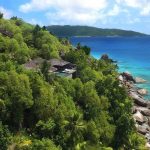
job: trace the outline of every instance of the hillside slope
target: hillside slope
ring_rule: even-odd
[[[145,150],[145,141],[143,137],[136,132],[132,115],[132,102],[127,93],[126,89],[119,85],[117,67],[107,55],[98,60],[90,56],[90,47],[79,45],[74,49],[65,38],[60,40],[58,38],[50,34],[44,27],[36,26],[29,24],[20,19],[14,17],[9,20],[0,18],[0,150],[7,150],[8,148],[16,150],[113,150],[111,149],[119,150],[123,149],[127,150],[134,149]],[[23,65],[37,58],[41,57],[49,61],[54,58],[62,59],[60,53],[63,52],[63,60],[73,63],[77,70],[76,78],[61,77],[49,71],[51,64],[49,64],[45,61],[36,69],[28,69]]]
[[[130,31],[129,31],[117,29],[103,29],[94,27],[84,26],[71,26],[67,25],[63,26],[55,25],[51,25],[53,26],[47,26],[47,29],[52,33],[57,36],[144,36],[146,35],[138,32]]]

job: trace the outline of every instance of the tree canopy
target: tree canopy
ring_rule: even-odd
[[[77,48],[73,48],[68,39],[59,39],[48,32],[45,27],[41,27],[38,25],[34,26],[25,22],[21,18],[14,17],[9,20],[6,20],[0,17],[0,149],[5,150],[9,147],[13,147],[17,150],[23,149],[28,150],[109,150],[116,149],[114,150],[143,149],[145,142],[142,136],[139,136],[135,128],[131,113],[132,103],[124,87],[120,87],[117,78],[118,74],[116,65],[111,61],[107,59],[96,59],[90,56],[90,49],[86,46],[78,45]],[[59,77],[47,71],[50,65],[45,62],[40,67],[38,71],[26,69],[23,64],[34,58],[41,57],[45,59],[56,58],[61,58],[63,54],[63,59],[72,63],[76,64],[77,70],[77,75],[75,79],[71,79],[63,77]]]

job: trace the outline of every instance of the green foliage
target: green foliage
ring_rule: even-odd
[[[8,149],[12,150],[10,149],[19,150],[30,150],[31,148],[30,147],[32,143],[31,137],[30,139],[24,132],[20,132],[19,135],[16,135],[12,137],[12,141],[8,148]]]
[[[33,26],[24,22],[24,21],[16,17],[13,17],[9,20],[1,19],[0,22],[0,34],[1,32],[0,36],[0,53],[4,53],[8,52],[11,57],[13,61],[14,60],[21,64],[25,63],[26,62],[31,58],[34,56],[40,56],[47,59],[52,58],[59,58],[59,55],[60,51],[63,52],[67,52],[72,47],[69,45],[67,45],[60,43],[58,39],[45,30],[45,28],[41,28],[39,25]]]
[[[4,101],[0,99],[0,112],[2,112],[4,110],[5,106],[5,105]]]
[[[44,61],[41,67],[41,71],[46,80],[48,81],[49,73],[50,64],[48,63],[46,62],[48,61]]]
[[[87,145],[85,148],[85,150],[114,150],[110,147],[103,147],[99,145]]]
[[[33,103],[32,99],[31,88],[30,90],[29,80],[27,76],[23,74],[17,74],[16,72],[12,71],[11,72],[5,73],[1,72],[0,75],[0,82],[1,80],[0,87],[1,85],[0,97],[4,99],[4,103],[6,103],[6,105],[9,110],[8,115],[12,116],[10,117],[12,118],[6,118],[12,123],[10,124],[17,128],[21,128],[22,127],[22,123],[23,119],[24,110],[31,107]]]
[[[84,54],[89,55],[91,50],[92,49],[86,46],[83,46],[79,49],[81,49],[86,53]]]
[[[10,137],[10,133],[7,126],[2,125],[2,123],[0,120],[0,149],[2,150],[6,150],[8,146],[8,145],[10,142],[11,138]]]
[[[36,116],[36,118],[44,120],[47,120],[54,112],[54,110],[56,106],[57,102],[54,98],[53,92],[54,93],[53,87],[43,80],[44,79],[39,76],[39,75],[35,75],[31,77],[31,86],[32,92],[34,103],[32,110],[33,112]]]
[[[5,127],[1,122],[0,127],[0,149],[7,149],[10,139],[10,130],[13,135],[11,146],[15,146],[15,150],[61,150],[92,150],[131,149],[143,149],[145,144],[143,138],[138,135],[135,130],[131,112],[132,103],[127,94],[125,89],[119,86],[117,68],[117,66],[109,59],[104,59],[106,56],[101,59],[97,60],[90,56],[90,48],[78,44],[77,48],[73,48],[67,39],[59,40],[48,32],[45,27],[33,26],[16,17],[12,17],[10,20],[0,19],[0,103],[0,121],[9,126]],[[39,70],[27,70],[22,64],[34,58],[41,57],[46,59],[63,57],[65,60],[76,64],[77,72],[77,79],[71,79],[55,76],[55,74],[49,73],[50,64],[45,61],[39,68]]]
[[[70,117],[68,121],[64,121],[64,124],[65,128],[69,131],[67,131],[69,136],[67,141],[67,145],[66,148],[69,147],[67,148],[72,149],[74,147],[76,150],[78,146],[79,147],[80,147],[84,141],[84,137],[83,136],[86,130],[86,126],[85,122],[84,122],[81,114],[77,113],[76,114],[72,114],[74,115]]]
[[[60,148],[55,145],[50,139],[43,139],[41,140],[34,140],[30,148],[28,149],[31,150],[60,150]]]
[[[47,29],[48,30],[52,33],[57,36],[63,36],[67,37],[70,36],[68,37],[77,36],[117,36],[115,35],[122,36],[144,36],[145,34],[140,33],[132,31],[128,31],[116,29],[103,29],[94,27],[82,26],[71,26],[67,25],[63,26],[59,25],[51,25],[53,26],[48,26]]]
[[[35,131],[39,137],[40,135],[41,139],[43,137],[52,138],[52,136],[54,133],[55,124],[54,120],[50,119],[49,120],[45,122],[41,120],[37,122],[39,123],[36,124],[36,128]]]
[[[141,135],[135,132],[131,132],[128,138],[129,138],[129,142],[126,147],[126,149],[130,148],[131,149],[137,149],[146,150],[147,148],[145,146],[146,141],[144,136]]]

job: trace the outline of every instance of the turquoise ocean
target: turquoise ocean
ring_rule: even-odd
[[[118,62],[119,70],[119,72],[129,71],[134,77],[140,77],[146,80],[147,80],[147,82],[143,84],[139,84],[137,85],[138,87],[147,89],[149,93],[145,98],[150,101],[150,36],[146,36],[144,37],[71,37],[70,39],[71,43],[76,47],[77,43],[81,43],[82,45],[86,45],[90,47],[91,47],[91,55],[96,58],[98,59],[100,58],[102,54],[108,54],[110,57]]]

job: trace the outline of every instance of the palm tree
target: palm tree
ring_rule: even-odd
[[[83,136],[86,130],[86,126],[84,120],[83,122],[83,118],[82,114],[77,113],[76,112],[73,116],[68,119],[68,121],[65,121],[65,126],[66,130],[69,130],[70,132],[70,136],[67,142],[67,146],[68,144],[70,148],[70,150],[76,150],[74,149],[78,150],[85,145],[86,142],[84,140],[84,136]]]

